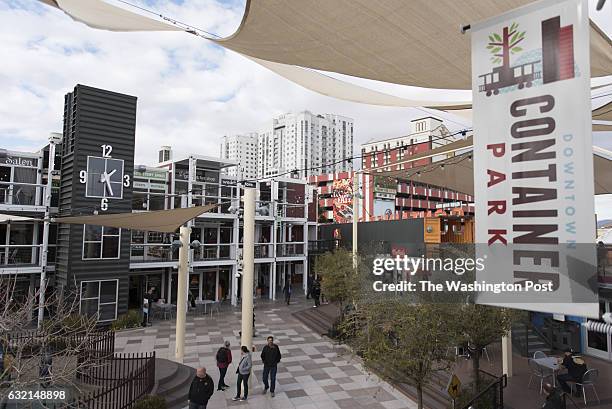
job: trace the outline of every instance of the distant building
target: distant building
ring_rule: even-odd
[[[366,170],[377,169],[381,171],[391,171],[407,169],[428,164],[445,158],[445,156],[439,156],[402,164],[411,156],[452,142],[460,138],[452,135],[440,119],[430,117],[416,118],[410,122],[410,131],[409,135],[374,141],[361,145],[362,163],[362,168]]]
[[[258,137],[257,133],[249,133],[247,134],[239,134],[222,137],[221,145],[221,158],[234,161],[240,165],[233,167],[227,170],[227,175],[243,179],[257,179]]]
[[[330,114],[314,114],[308,111],[304,111],[297,113],[289,113],[278,116],[272,119],[272,123],[265,129],[259,133],[258,144],[257,178],[261,178],[273,176],[297,170],[297,177],[304,178],[315,175],[352,170],[352,162],[342,160],[353,157],[353,119],[338,115]]]

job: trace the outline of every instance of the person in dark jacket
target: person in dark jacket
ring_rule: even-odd
[[[220,375],[217,390],[222,391],[230,387],[224,383],[227,369],[232,362],[232,354],[230,348],[230,342],[226,340],[221,348],[217,351],[216,360]]]
[[[144,296],[143,305],[143,317],[142,326],[145,327],[149,325],[151,321],[150,317],[152,310],[152,305],[156,298],[154,293],[155,291],[155,287],[151,287],[148,291]]]
[[[197,369],[196,375],[193,380],[190,387],[188,396],[189,404],[189,409],[206,409],[209,400],[213,394],[214,390],[214,382],[210,376],[206,372],[206,368],[202,367]]]
[[[571,393],[571,389],[567,382],[581,382],[583,376],[587,369],[585,362],[580,358],[574,357],[571,349],[567,349],[564,353],[565,355],[563,359],[562,365],[567,369],[567,373],[557,375],[557,379],[563,391],[567,393]],[[580,386],[576,385],[576,392],[578,396],[581,392]]]
[[[311,294],[314,300],[314,306],[316,309],[316,307],[320,306],[321,287],[320,278],[319,276],[313,284],[312,293],[313,294]]]
[[[263,394],[267,393],[269,388],[273,398],[275,395],[275,387],[277,370],[277,366],[281,359],[281,353],[279,348],[273,341],[273,337],[269,336],[267,339],[267,345],[262,349],[261,356],[264,365],[263,374],[264,389]],[[268,384],[268,377],[270,382]]]

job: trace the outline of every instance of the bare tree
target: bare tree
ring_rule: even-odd
[[[97,328],[97,317],[79,315],[79,297],[67,291],[54,291],[47,294],[44,307],[48,314],[41,329],[36,329],[35,320],[39,295],[38,291],[33,291],[20,295],[16,294],[17,277],[4,275],[0,277],[0,345],[5,359],[0,364],[0,402],[7,401],[10,392],[23,391],[62,390],[67,391],[70,397],[78,397],[87,386],[83,380],[91,370],[102,363],[104,358],[94,346],[96,340],[102,335]]]

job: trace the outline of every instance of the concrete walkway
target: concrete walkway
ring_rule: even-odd
[[[187,327],[185,364],[195,367],[205,366],[216,384],[218,377],[218,371],[215,364],[215,354],[225,339],[230,341],[235,364],[229,368],[225,381],[232,387],[224,392],[216,391],[208,405],[208,409],[221,409],[233,407],[265,409],[317,409],[358,408],[389,409],[416,408],[416,404],[374,375],[368,374],[358,359],[328,340],[313,333],[293,317],[290,313],[309,307],[305,299],[294,300],[290,306],[280,302],[274,303],[256,301],[256,331],[253,375],[248,402],[234,402],[230,399],[236,394],[236,366],[239,356],[240,310],[231,307],[213,316],[188,316]],[[155,350],[159,358],[173,359],[174,353],[175,327],[172,321],[156,321],[150,328],[123,331],[116,334],[116,352],[143,352]],[[278,368],[276,396],[262,395],[261,375],[263,367],[259,355],[268,335],[274,336],[283,356]]]

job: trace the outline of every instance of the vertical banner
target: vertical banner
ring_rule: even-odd
[[[334,179],[332,183],[333,212],[334,222],[337,223],[347,223],[352,222],[353,214],[352,202],[353,200],[353,181],[351,177],[344,179]]]
[[[527,292],[506,297],[502,294],[479,294],[476,302],[537,311],[594,317],[598,315],[596,276],[594,286],[595,258],[594,244],[595,232],[591,117],[588,0],[542,0],[483,22],[471,24],[474,131],[474,166],[476,214],[476,239],[478,256],[487,259],[486,269],[477,275],[477,281],[516,283],[550,283],[554,292]]]

